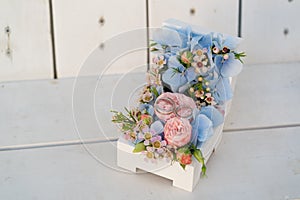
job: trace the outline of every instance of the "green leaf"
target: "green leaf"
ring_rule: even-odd
[[[203,86],[202,83],[198,82],[199,83],[196,83],[194,87],[195,87],[195,89],[199,90],[203,90]]]
[[[131,124],[136,123],[130,119],[121,112],[113,111],[111,111],[115,114],[114,115],[112,119],[112,122],[117,123],[122,123]]]
[[[198,162],[202,164],[202,168],[201,175],[202,177],[206,176],[206,166],[204,160],[204,158],[200,149],[195,149],[193,152],[194,157],[196,158]]]
[[[179,68],[180,67],[176,68],[172,68],[175,73],[182,73]]]
[[[124,123],[122,126],[121,130],[124,132],[128,131],[133,130],[134,126],[133,125]]]
[[[151,50],[149,51],[154,52],[159,51],[159,49],[155,48],[151,48]]]
[[[187,57],[191,62],[193,58],[193,56],[192,52],[188,51],[187,52]]]
[[[196,158],[198,162],[203,163],[201,162],[205,160],[204,159],[202,155],[202,153],[199,149],[195,149],[193,153],[194,157]]]
[[[129,111],[126,107],[124,108],[130,117],[132,121],[137,122],[137,120],[132,114],[130,110]],[[129,120],[130,120],[130,119],[129,118]]]
[[[207,170],[206,165],[202,165],[201,177],[207,177],[206,174],[206,168]]]
[[[179,165],[185,170],[186,165],[182,164]]]
[[[235,52],[234,51],[235,59],[238,59],[242,64],[243,62],[241,58],[246,57],[246,53],[244,52],[237,53]]]
[[[172,68],[173,72],[172,76],[170,77],[173,78],[174,77],[176,73],[183,73],[178,69],[180,68]]]
[[[157,87],[151,87],[151,91],[157,98],[159,95],[159,94],[156,88]]]
[[[154,42],[150,44],[150,47],[157,45],[157,44],[158,43]]]
[[[146,150],[146,148],[143,142],[136,144],[134,149],[133,152],[134,153],[136,153]]]
[[[188,146],[185,146],[181,147],[177,150],[179,153],[190,154],[191,154],[190,147]]]

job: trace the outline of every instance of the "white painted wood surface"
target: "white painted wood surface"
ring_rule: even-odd
[[[47,0],[2,0],[0,3],[0,81],[32,79],[49,79],[53,78],[53,68],[50,30],[49,13],[49,5]],[[10,37],[8,38],[5,28],[9,26],[10,32]],[[10,54],[7,54],[8,46],[10,50]]]
[[[229,0],[221,2],[216,0],[188,0],[184,1],[176,0],[150,0],[149,3],[149,15],[150,27],[161,27],[162,22],[170,18],[174,18],[186,22],[200,26],[213,31],[225,33],[236,36],[238,28],[238,1],[233,0]]]
[[[279,0],[266,0],[262,1],[258,0],[242,0],[242,37],[246,40],[241,44],[241,48],[247,53],[246,64],[283,62],[300,61],[300,42],[299,38],[300,32],[300,28],[298,20],[300,16],[299,9],[300,11],[300,1],[286,0],[285,1]],[[287,34],[283,34],[287,31]]]
[[[300,62],[295,63],[272,64],[250,65],[246,65],[240,75],[238,76],[235,90],[235,94],[232,103],[232,111],[227,117],[225,125],[225,129],[230,130],[265,127],[292,125],[300,125],[300,108],[299,104],[300,100]]]
[[[90,139],[105,140],[119,137],[119,133],[115,125],[111,123],[111,114],[110,110],[121,110],[126,106],[134,105],[134,97],[131,92],[141,87],[145,82],[146,77],[144,73],[139,73],[126,76],[112,75],[108,75],[99,80],[98,77],[89,77],[78,79],[47,80],[37,81],[9,82],[0,84],[0,123],[0,149],[4,147],[19,145],[24,145],[40,143],[48,143],[84,139]]]
[[[145,1],[137,0],[131,0],[130,3],[126,1],[110,0],[112,1],[98,0],[90,0],[86,1],[76,0],[66,0],[62,1],[58,0],[53,0],[54,10],[54,15],[55,33],[58,77],[72,77],[77,76],[80,69],[89,55],[103,42],[102,50],[106,52],[106,43],[113,37],[124,32],[146,27],[146,8]],[[122,73],[132,66],[137,66],[146,63],[146,49],[125,56],[113,64],[115,68],[112,73]],[[144,42],[143,46],[145,47],[147,43],[146,34],[144,34],[134,39],[139,39],[144,38]],[[90,70],[87,75],[100,75],[94,70]],[[121,48],[124,42],[115,46],[115,49]],[[104,21],[103,23],[99,23],[101,17]],[[128,38],[129,42],[133,38]],[[104,68],[105,66],[98,65]],[[110,52],[107,53],[109,56]]]
[[[88,199],[92,200],[101,199],[182,199],[212,199],[251,200],[255,199],[274,200],[286,199],[291,200],[300,198],[300,170],[300,148],[298,143],[300,139],[299,128],[289,128],[287,129],[273,129],[260,131],[238,132],[224,134],[219,150],[213,155],[208,163],[208,178],[201,180],[192,194],[171,186],[171,182],[153,175],[143,173],[136,175],[124,172],[116,166],[116,143],[109,143],[93,144],[85,147],[100,161],[100,163],[93,159],[89,153],[80,146],[69,146],[50,148],[31,149],[20,151],[11,151],[1,152],[0,161],[0,198],[5,200],[54,199],[58,200],[67,199]]]

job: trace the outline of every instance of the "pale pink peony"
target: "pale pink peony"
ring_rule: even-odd
[[[196,105],[193,99],[183,94],[177,93],[171,93],[167,92],[160,95],[157,99],[155,105],[161,109],[166,109],[164,110],[168,111],[173,108],[174,110],[170,111],[172,112],[167,112],[167,114],[159,111],[158,109],[155,109],[155,113],[159,119],[164,120],[162,121],[167,121],[167,120],[176,116],[175,111],[175,109],[181,106],[186,106],[191,108],[192,109],[196,108]],[[161,99],[170,99],[173,103],[174,105],[171,104],[170,101],[167,100],[165,101]]]
[[[191,139],[192,131],[192,127],[190,123],[187,119],[183,119],[176,117],[169,119],[166,123],[164,127],[164,135],[165,139],[170,146],[177,148],[177,147],[181,147],[189,143]]]

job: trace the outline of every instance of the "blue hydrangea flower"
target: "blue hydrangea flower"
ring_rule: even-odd
[[[213,33],[212,41],[213,45],[219,49],[221,50],[225,47],[226,47],[231,50],[235,50],[240,42],[241,40],[241,39],[236,37],[230,36],[226,36],[222,34],[218,33],[214,34]]]
[[[212,70],[207,74],[208,75],[203,77],[207,82],[208,80],[209,84],[208,86],[211,88],[215,88],[215,87],[218,82],[220,78],[218,71],[217,73],[218,69],[214,67],[213,70]]]
[[[153,116],[154,114],[154,109],[152,105],[145,103],[143,103],[139,105],[139,109],[141,112],[146,111],[149,115]]]
[[[219,69],[220,75],[224,77],[229,77],[236,76],[242,69],[242,63],[237,59],[235,59],[235,54],[231,52],[236,49],[240,41],[240,39],[236,37],[229,36],[225,36],[221,34],[215,34],[212,39],[212,43],[215,49],[214,53],[216,53],[214,57],[214,61],[216,65]],[[225,49],[226,51],[221,54],[217,54],[217,52],[224,50]]]
[[[192,124],[192,136],[195,137],[194,140],[196,139],[197,141],[197,148],[200,148],[203,143],[213,135],[213,124],[211,120],[205,115],[204,114],[201,114],[197,115]]]
[[[170,86],[170,88],[173,92],[177,92],[179,88],[180,87],[196,79],[196,74],[194,68],[192,67],[187,68],[187,69],[178,61],[177,56],[173,56],[169,58],[168,65],[168,69],[164,72],[162,76],[162,80]]]
[[[215,100],[218,104],[222,104],[231,99],[232,99],[233,95],[233,94],[230,83],[229,78],[219,77],[219,78],[214,87],[214,88],[211,89],[211,92]]]
[[[181,50],[182,50],[188,47],[189,41],[190,40],[186,33],[181,33],[175,30],[164,27],[163,28],[155,29],[152,37],[153,41],[157,43],[153,48],[155,48],[166,53],[170,53],[173,55],[174,55]]]
[[[151,130],[157,134],[160,134],[164,131],[164,127],[161,121],[160,120],[156,120],[158,121],[153,122],[150,127],[150,131]]]
[[[202,114],[206,116],[212,121],[213,127],[217,127],[218,126],[224,122],[224,117],[220,111],[218,110],[213,106],[206,106],[201,108],[200,114]]]
[[[191,45],[191,50],[201,49],[205,49],[204,48],[208,50],[209,52],[212,45],[212,38],[211,34],[204,34],[202,35],[196,36],[192,38],[190,43]]]
[[[181,48],[188,48],[186,47],[190,46],[190,42],[192,37],[192,29],[190,25],[183,23],[177,20],[172,19],[168,19],[164,24],[164,27],[162,28],[165,28],[173,30],[177,32],[182,41],[182,45]]]
[[[235,55],[233,53],[229,53],[226,55],[216,55],[215,58],[215,63],[216,65],[219,69],[221,76],[226,77],[230,77],[235,76],[241,72],[243,66],[241,62],[237,59],[235,59]]]
[[[178,32],[174,30],[166,28],[157,28],[159,29],[155,29],[154,32],[152,36],[153,41],[154,41],[159,44],[163,45],[172,46],[182,47],[182,43],[183,43],[181,38]]]

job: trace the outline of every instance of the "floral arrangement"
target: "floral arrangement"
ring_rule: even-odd
[[[145,155],[145,160],[155,162],[161,159],[176,161],[185,169],[185,166],[192,163],[193,157],[202,164],[202,175],[205,175],[206,169],[203,155],[200,148],[213,134],[215,128],[224,122],[225,103],[232,98],[232,93],[229,78],[238,74],[242,68],[242,62],[241,58],[245,56],[245,52],[235,52],[239,42],[239,38],[223,35],[218,33],[197,31],[189,25],[183,26],[176,21],[154,31],[150,46],[153,57],[151,65],[147,77],[147,83],[140,93],[139,104],[136,108],[130,109],[125,108],[126,113],[114,111],[112,122],[117,123],[125,139],[129,141],[135,145],[133,152],[137,153],[140,152]]]

